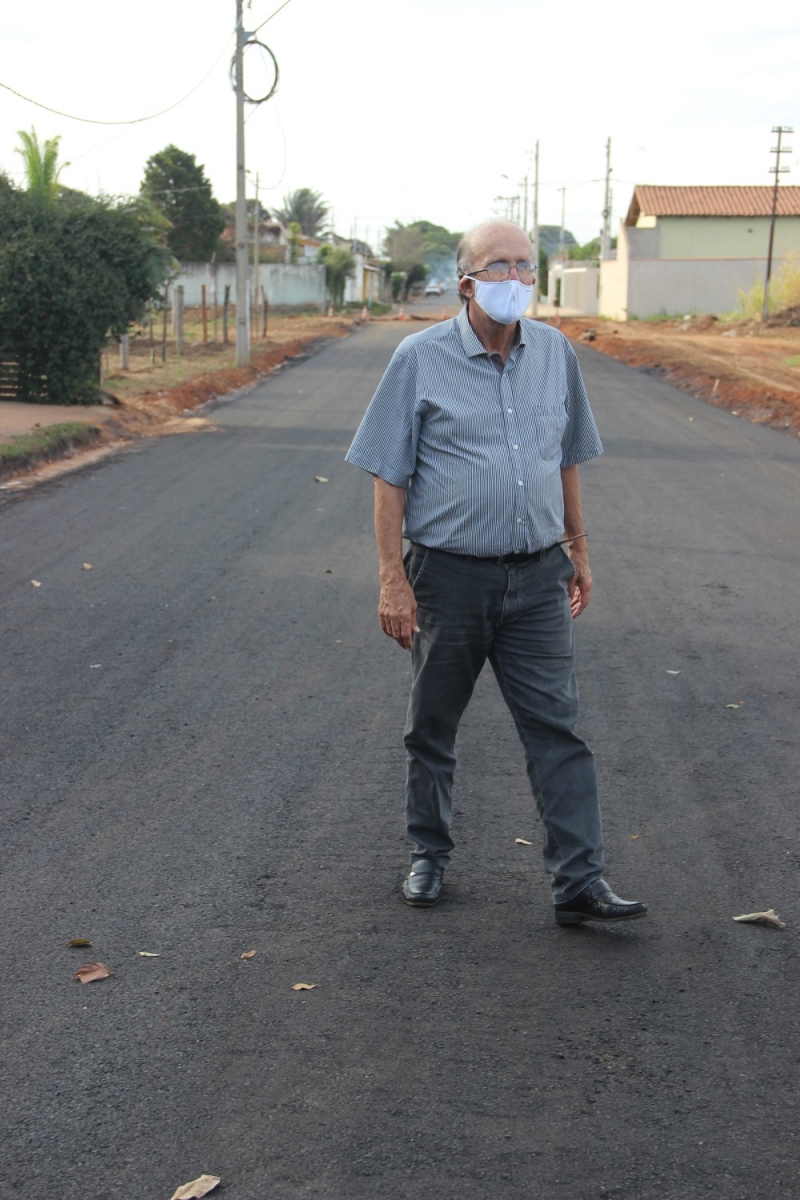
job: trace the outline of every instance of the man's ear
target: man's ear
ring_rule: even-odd
[[[465,298],[472,298],[474,291],[474,281],[463,276],[458,283],[458,290]]]

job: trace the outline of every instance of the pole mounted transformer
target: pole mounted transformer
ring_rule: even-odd
[[[255,37],[255,33],[245,31],[243,23],[243,0],[236,0],[236,44],[231,66],[231,82],[236,98],[236,199],[235,222],[236,264],[236,366],[249,365],[250,351],[248,308],[248,267],[245,153],[244,104],[260,105],[270,99],[278,86],[279,72],[277,62],[272,51]],[[264,96],[253,98],[244,91],[244,53],[247,46],[258,46],[269,57],[274,73],[271,86]]]

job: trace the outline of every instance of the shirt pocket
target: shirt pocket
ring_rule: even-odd
[[[542,459],[547,460],[560,459],[562,452],[562,442],[567,424],[567,415],[565,398],[538,397],[530,413],[534,443]]]

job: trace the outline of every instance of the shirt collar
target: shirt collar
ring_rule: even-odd
[[[471,358],[480,355],[490,355],[483,345],[471,325],[468,315],[468,306],[465,302],[456,318],[466,356]],[[513,350],[526,343],[524,324],[520,320],[517,324],[517,331],[511,349]]]

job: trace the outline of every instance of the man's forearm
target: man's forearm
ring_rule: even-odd
[[[375,495],[374,518],[379,557],[381,583],[387,583],[401,577],[405,579],[402,548],[402,532],[406,493],[405,489],[396,487],[376,476],[375,481]]]
[[[561,469],[562,488],[564,505],[564,522],[565,532],[568,538],[577,538],[575,549],[586,548],[586,538],[577,536],[585,533],[582,514],[580,486],[577,465]]]

